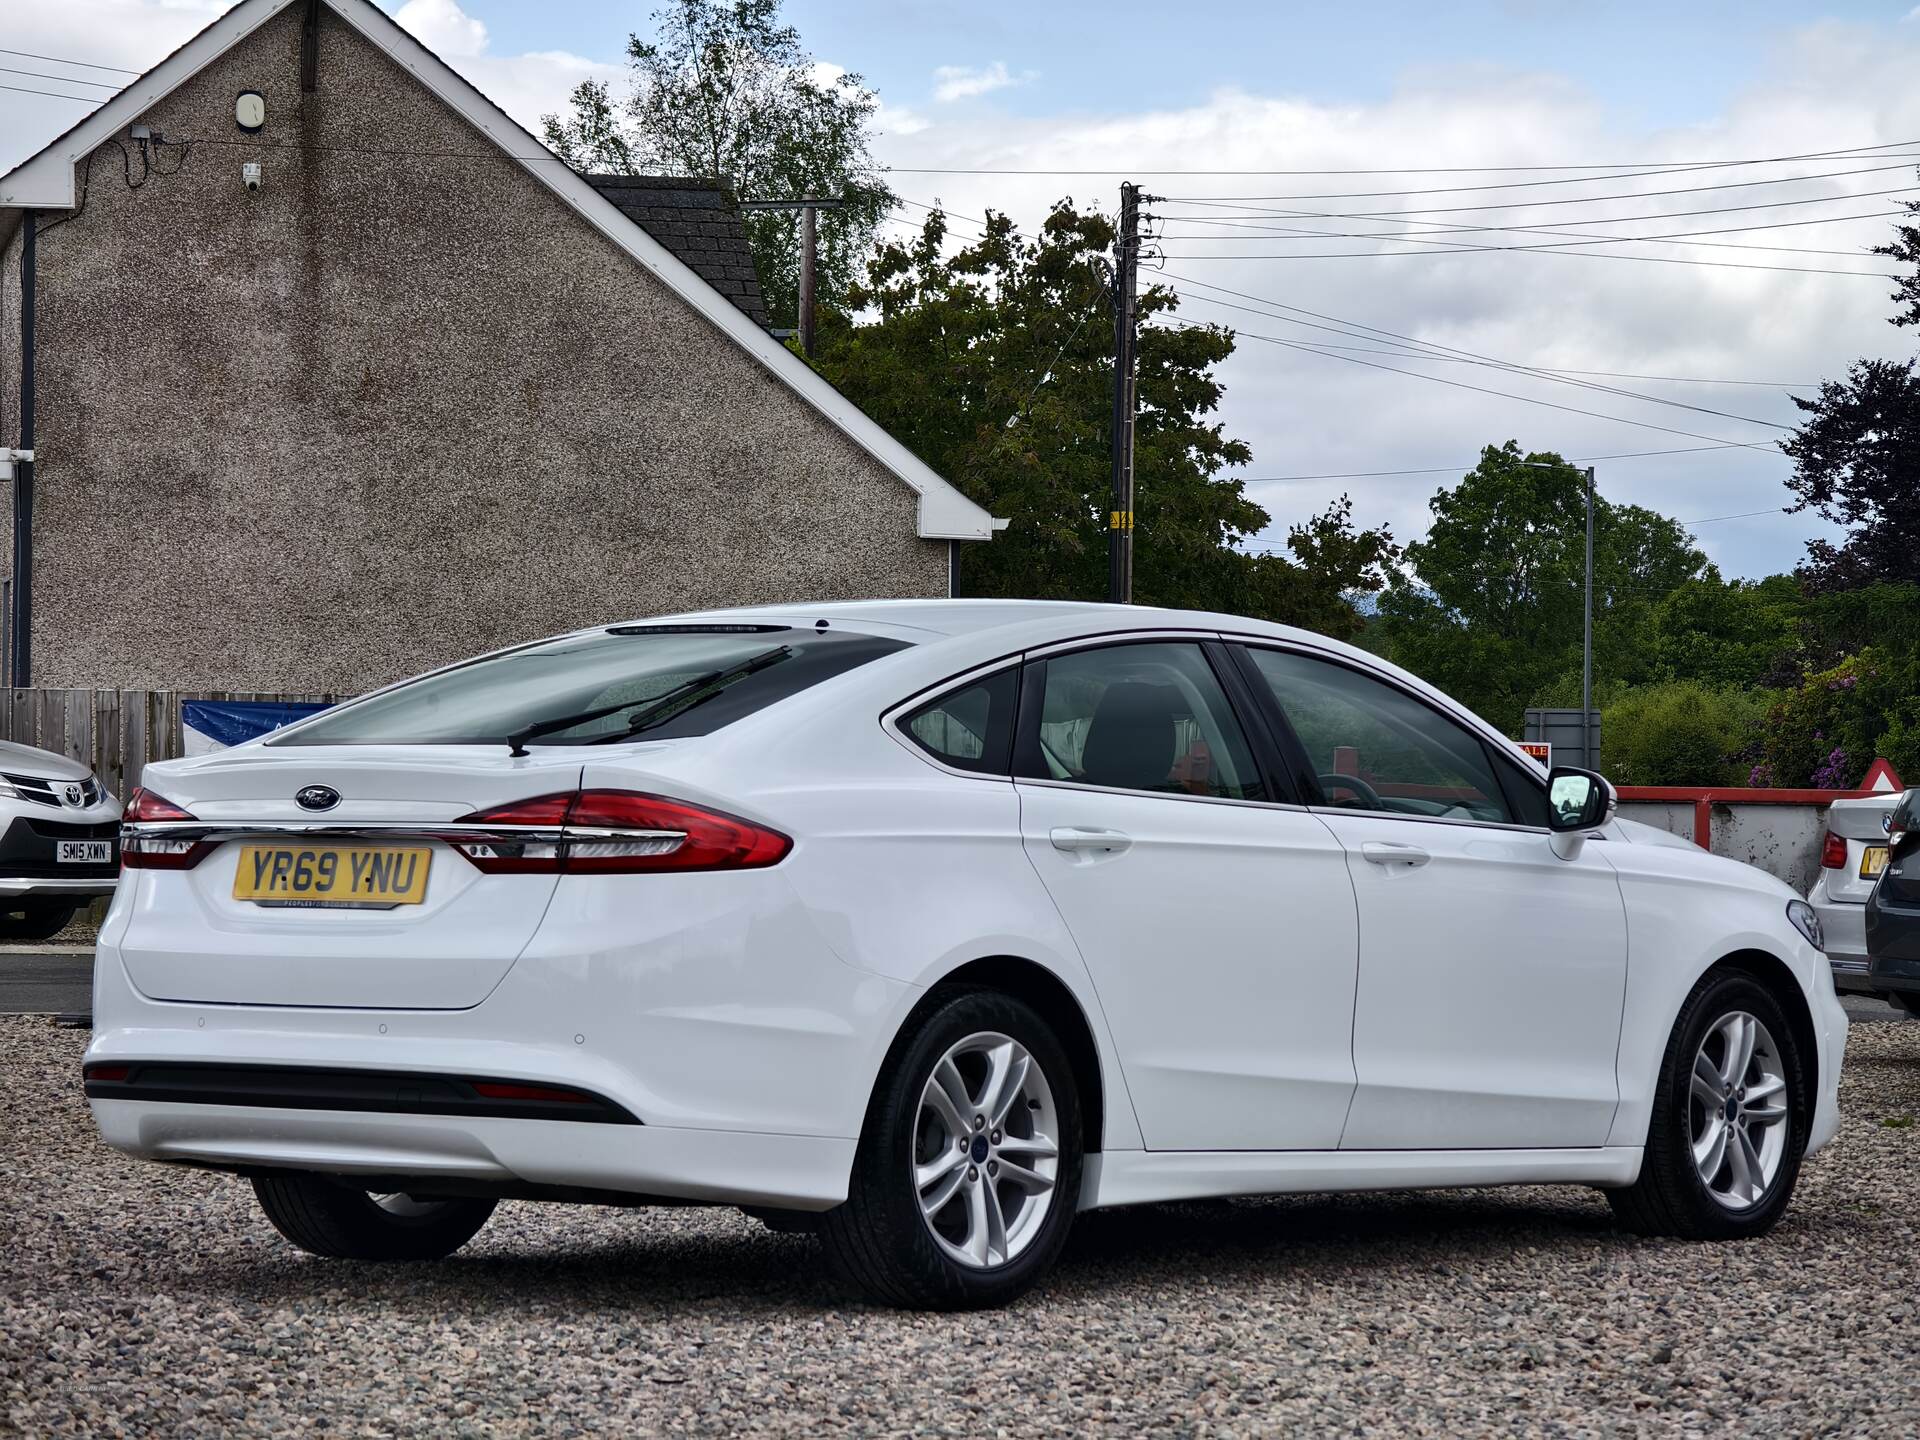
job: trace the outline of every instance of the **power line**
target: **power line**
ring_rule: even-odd
[[[1473,461],[1452,465],[1366,472],[1335,472],[1267,477],[1239,477],[1242,484],[1277,484],[1349,479],[1407,477],[1447,473],[1462,473],[1473,469],[1480,463],[1477,458]],[[1564,457],[1568,465],[1587,464],[1604,461],[1699,453],[1730,449],[1745,449],[1750,447],[1734,442],[1722,442],[1713,444],[1579,457]]]
[[[1593,162],[1560,164],[1292,169],[1205,169],[1195,168],[1149,169],[1137,166],[1122,170],[1061,168],[929,167],[888,166],[889,171],[912,174],[1072,176],[1182,175],[1289,176],[1529,173],[1576,170],[1645,169],[1664,166],[1679,169],[1711,169],[1860,155],[1920,143],[1903,140],[1789,155],[1728,160],[1690,161]]]
[[[1869,212],[1768,222],[1632,236],[1591,236],[1597,243],[1657,241],[1675,243],[1686,237],[1754,232],[1892,218],[1897,213],[1891,209],[1881,209]],[[1428,235],[1497,233],[1563,235],[1584,240],[1587,236],[1546,226],[1443,225],[1438,222],[1398,221],[1402,225],[1423,225]],[[1411,242],[1425,237],[1401,232],[1331,232],[1296,226],[1272,226],[1269,231],[1277,237],[1309,239],[1322,236],[1329,238],[1373,238]],[[1180,218],[1218,224],[1241,224],[1250,218],[1237,216],[1217,220],[1189,216]],[[1665,216],[1632,217],[1637,220],[1670,218]],[[1862,250],[1832,253],[1863,254]],[[1742,246],[1738,248],[1773,248]]]
[[[1723,439],[1633,419],[1497,390],[1439,376],[1429,375],[1320,349],[1311,344],[1237,329],[1235,335],[1331,358],[1347,363],[1422,379],[1430,382],[1556,410],[1710,442],[1716,446],[1739,447],[1773,454],[1770,447],[1758,442],[1730,442]],[[1203,324],[1168,316],[1163,319],[1185,328],[1211,328]]]
[[[1546,374],[1618,378],[1658,382],[1751,387],[1786,390],[1815,389],[1821,382],[1789,382],[1650,374],[1543,366],[1531,367]],[[1329,349],[1381,354],[1401,358],[1416,358],[1501,367],[1495,362],[1470,359],[1466,357],[1441,356],[1408,349],[1369,349],[1365,347],[1340,345],[1329,342],[1316,342]],[[1206,297],[1191,296],[1186,298],[1202,300]]]
[[[118,92],[124,86],[118,82],[99,82],[77,77],[70,77],[29,70],[0,66],[0,73],[23,76],[62,83],[84,84]]]
[[[95,105],[104,104],[112,96],[80,96],[5,84],[0,84],[0,90],[25,94],[67,99]]]
[[[1789,513],[1782,507],[1771,507],[1773,508],[1704,518],[1695,520],[1676,522],[1685,527],[1691,527],[1699,525],[1750,518],[1758,516]]]
[[[1778,177],[1640,192],[1630,191],[1588,196],[1460,206],[1421,207],[1399,210],[1374,210],[1362,214],[1379,217],[1414,216],[1585,204],[1639,198],[1661,198],[1743,188],[1769,187],[1803,183],[1814,180],[1887,172],[1912,168],[1904,163],[1821,172],[1802,176]],[[1299,198],[1290,196],[1232,195],[1198,196],[1171,195],[1165,198],[1172,202],[1201,204],[1259,202]]]
[[[1423,235],[1377,232],[1334,232],[1296,228],[1282,229],[1247,227],[1252,233],[1227,235],[1202,233],[1158,232],[1154,241],[1250,242],[1301,241],[1337,238],[1365,239],[1391,243],[1432,245],[1453,250],[1565,250],[1572,246],[1481,246],[1440,241]],[[1869,258],[1871,253],[1866,247],[1842,249],[1666,239],[1656,236],[1621,236],[1613,237],[1580,237],[1579,244],[1646,243],[1702,248],[1840,258]],[[1215,258],[1229,259],[1244,258],[1231,251],[1220,251]],[[1291,258],[1321,258],[1314,252],[1295,252]],[[1889,212],[1876,212],[1870,217],[1877,220],[1889,218]],[[1403,251],[1376,252],[1383,258]],[[1549,235],[1562,232],[1544,230],[1535,232]]]
[[[1365,198],[1393,198],[1540,187],[1591,184],[1618,179],[1651,178],[1671,174],[1696,173],[1701,170],[1726,167],[1683,164],[1661,169],[1624,170],[1612,173],[1537,180],[1499,182],[1418,189],[1382,190],[1351,192],[1309,192],[1268,196],[1212,197],[1206,198],[1242,198],[1256,200],[1311,200]],[[1771,180],[1745,182],[1751,184],[1783,184],[1805,179],[1823,178],[1817,176],[1786,176]],[[1894,158],[1894,151],[1883,151],[1875,156],[1860,155],[1856,158]],[[1726,166],[1786,162],[1764,161],[1725,162]],[[1790,160],[1836,156],[1844,152],[1828,152],[1824,157],[1786,157]],[[1902,158],[1915,158],[1920,152],[1902,152]],[[1920,145],[1920,140],[1890,143],[1904,145]]]
[[[1233,290],[1169,273],[1168,278],[1253,302],[1267,309],[1257,310],[1204,296],[1188,296],[1189,299],[1255,314],[1312,329],[1328,330],[1333,326],[1344,327],[1333,332],[1355,339],[1367,339],[1378,336],[1432,353],[1432,358],[1459,357],[1500,369],[1632,399],[1785,430],[1794,427],[1778,423],[1589,381],[1573,379],[1542,368],[1503,361],[1488,355],[1420,340],[1414,337],[1292,306],[1263,297]],[[1313,324],[1273,314],[1274,310],[1287,311],[1331,324]],[[1352,360],[1350,356],[1335,354],[1331,358]],[[1718,438],[1694,436],[1689,438]]]
[[[116,66],[50,56],[0,47],[0,53],[38,60],[51,63],[118,72],[136,76],[145,72]]]
[[[1212,254],[1160,252],[1160,259],[1178,261],[1209,260],[1276,260],[1309,261],[1352,258],[1431,258],[1469,254],[1524,253],[1562,257],[1665,264],[1704,268],[1727,268],[1751,271],[1872,278],[1882,280],[1897,278],[1889,273],[1824,267],[1776,265],[1752,262],[1706,260],[1573,249],[1550,246],[1476,246],[1454,245],[1434,250],[1319,252],[1303,254]]]
[[[1562,219],[1552,222],[1556,227],[1672,220],[1700,215],[1740,213],[1908,194],[1920,187],[1906,186],[1873,192],[1857,192],[1682,211],[1664,211],[1651,214]],[[1222,209],[1235,209],[1246,212],[1229,217],[1239,219],[1269,216],[1284,218],[1360,221],[1388,218],[1409,225],[1425,225],[1430,229],[1476,231],[1501,228],[1473,226],[1451,227],[1385,212],[1332,212],[1247,206],[1230,206],[1224,202],[1193,201]]]
[[[1309,227],[1272,225],[1247,219],[1186,215],[1161,215],[1154,218],[1195,223],[1242,232],[1235,234],[1177,234],[1161,231],[1155,239],[1187,239],[1213,241],[1255,240],[1304,242],[1337,238],[1377,240],[1400,243],[1446,244],[1431,237],[1441,234],[1477,234],[1500,233],[1558,236],[1585,244],[1624,242],[1852,258],[1865,258],[1867,252],[1860,248],[1846,250],[1685,239],[1694,234],[1734,233],[1840,222],[1855,219],[1885,220],[1892,213],[1884,209],[1852,216],[1769,223],[1704,231],[1675,232],[1647,235],[1592,236],[1545,226],[1513,226],[1471,225],[1437,226],[1422,234],[1394,231],[1331,231]]]

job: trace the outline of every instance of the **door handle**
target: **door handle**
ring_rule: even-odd
[[[1099,852],[1116,853],[1124,851],[1132,845],[1131,837],[1117,830],[1083,827],[1058,827],[1051,830],[1049,838],[1054,848],[1066,852]]]
[[[1364,842],[1361,847],[1362,857],[1368,862],[1384,866],[1404,865],[1410,868],[1417,868],[1426,864],[1431,858],[1430,853],[1420,847],[1392,842]]]

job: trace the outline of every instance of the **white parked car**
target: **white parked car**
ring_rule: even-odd
[[[831,1259],[876,1297],[912,1305],[981,1304],[1016,1296],[1055,1261],[1077,1211],[1207,1195],[1551,1182],[1603,1186],[1630,1228],[1695,1237],[1753,1236],[1782,1214],[1803,1158],[1832,1138],[1846,1026],[1807,904],[1769,876],[1611,817],[1611,790],[1585,771],[1545,773],[1493,728],[1375,656],[1311,634],[1223,615],[1057,603],[898,601],[717,612],[603,627],[506,651],[390,688],[225,753],[149,766],[126,826],[126,878],[101,934],[85,1091],[107,1142],[135,1156],[240,1172],[286,1237],[321,1256],[423,1259],[462,1246],[502,1197],[727,1203],[819,1232]]]
[[[79,907],[114,892],[119,872],[118,843],[121,807],[85,765],[56,752],[0,741],[0,942],[45,940],[65,928]]]
[[[1866,903],[1887,863],[1890,819],[1900,794],[1837,800],[1829,807],[1819,873],[1806,897],[1820,922],[1837,990],[1860,993],[1875,993],[1868,977],[1869,960],[1865,936]]]

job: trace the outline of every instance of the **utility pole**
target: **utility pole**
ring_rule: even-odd
[[[815,351],[815,274],[817,245],[816,208],[808,204],[802,208],[802,234],[797,324],[803,352],[811,360]]]
[[[1595,467],[1589,466],[1584,471],[1586,520],[1583,650],[1582,723],[1582,766],[1590,770],[1594,768],[1594,754],[1592,730],[1592,698],[1594,539]]]
[[[1112,491],[1109,524],[1109,602],[1130,605],[1133,591],[1135,358],[1137,335],[1135,299],[1139,242],[1139,186],[1131,181],[1121,185],[1120,211],[1115,246],[1113,310],[1115,323],[1111,461]]]
[[[792,201],[756,200],[738,202],[740,211],[799,211],[803,220],[799,262],[799,294],[796,326],[804,354],[810,359],[814,354],[815,316],[815,274],[817,262],[817,210],[844,208],[845,200],[816,196],[804,196]]]

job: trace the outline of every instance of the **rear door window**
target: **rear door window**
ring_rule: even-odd
[[[766,625],[634,625],[549,640],[473,661],[330,711],[265,743],[290,746],[376,744],[494,744],[534,726],[544,731],[526,744],[587,745],[626,738],[660,739],[704,735],[839,674],[906,647],[903,641],[855,632]]]
[[[1023,734],[1021,775],[1109,788],[1245,800],[1267,799],[1250,746],[1217,676],[1200,646],[1189,642],[1118,644],[1052,657],[1037,665],[1042,692],[1031,734]]]

